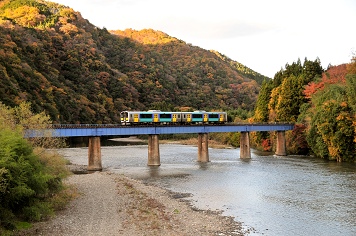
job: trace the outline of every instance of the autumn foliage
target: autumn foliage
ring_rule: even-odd
[[[347,68],[346,70],[347,65],[343,63],[343,65],[331,67],[327,72],[328,73],[323,73],[322,78],[315,82],[310,82],[305,88],[304,92],[305,97],[309,99],[320,90],[320,91],[324,89],[326,84],[332,84],[341,83],[345,84],[346,82]]]
[[[355,61],[354,57],[351,63],[337,66],[331,66],[325,71],[323,71],[318,60],[313,62],[306,59],[303,65],[299,61],[290,65],[287,64],[285,70],[276,73],[274,80],[263,84],[260,93],[255,110],[254,121],[283,121],[296,122],[294,129],[286,133],[288,152],[294,154],[305,154],[309,153],[322,158],[339,161],[356,161],[356,77],[354,73]],[[266,150],[269,146],[268,141],[272,141],[272,147],[274,147],[274,134],[271,135],[266,132],[255,132],[254,139],[256,143]]]
[[[224,110],[242,108],[248,110],[252,110],[256,102],[262,81],[265,77],[215,51],[207,51],[161,32],[150,29],[138,31],[130,29],[122,31],[118,30],[109,32],[105,28],[101,29],[91,24],[73,9],[49,1],[21,0],[0,1],[0,101],[9,106],[14,107],[24,101],[30,101],[34,112],[38,113],[44,111],[57,123],[119,123],[119,113],[124,110],[146,110],[164,103],[177,107],[189,107],[193,109]]]

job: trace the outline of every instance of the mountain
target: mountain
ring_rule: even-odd
[[[139,31],[128,29],[124,31],[110,31],[94,26],[71,8],[51,2],[30,0],[6,0],[0,2],[0,101],[9,106],[15,106],[24,101],[31,101],[34,112],[46,111],[56,123],[119,123],[119,113],[123,110],[146,110],[163,103],[176,107],[191,107],[195,109],[215,109],[224,110],[240,108],[252,110],[255,105],[262,81],[268,78],[261,75],[215,51],[208,51],[158,31],[147,29]]]

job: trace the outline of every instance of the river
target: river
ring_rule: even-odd
[[[131,146],[102,147],[102,164],[108,171],[125,175],[176,192],[189,193],[187,198],[196,208],[223,211],[223,215],[234,216],[237,221],[243,222],[246,229],[250,229],[252,235],[356,235],[356,163],[339,163],[315,158],[300,156],[275,156],[270,153],[262,153],[252,149],[252,159],[246,160],[239,158],[239,149],[209,149],[210,163],[197,163],[197,147],[174,144],[160,144],[161,167],[147,167],[147,158],[148,154],[147,145]],[[88,164],[88,148],[74,148],[62,149],[63,154],[74,164]]]

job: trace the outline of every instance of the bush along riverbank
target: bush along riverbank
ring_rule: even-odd
[[[75,194],[70,188],[62,183],[62,179],[71,174],[65,167],[66,161],[59,154],[54,151],[47,151],[49,147],[52,150],[63,145],[63,140],[58,138],[40,138],[24,139],[23,135],[25,132],[23,125],[47,125],[51,123],[50,118],[43,113],[39,114],[32,114],[29,103],[23,103],[14,108],[8,108],[0,102],[0,235],[11,235],[21,228],[31,228],[31,223],[43,220],[54,214],[55,211],[63,209],[69,201]]]

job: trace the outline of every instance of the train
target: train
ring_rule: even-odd
[[[199,110],[192,112],[163,112],[159,110],[150,110],[146,111],[123,111],[120,113],[121,125],[130,125],[153,124],[165,125],[174,124],[222,124],[227,122],[227,112],[208,112]]]

